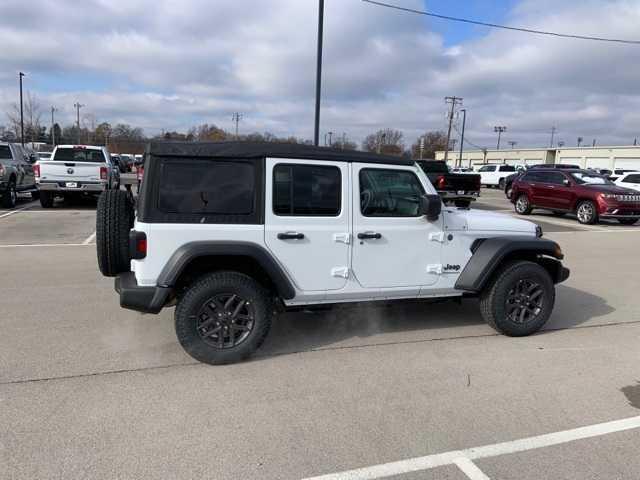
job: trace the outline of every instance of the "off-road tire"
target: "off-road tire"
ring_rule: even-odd
[[[175,327],[177,337],[181,345],[188,354],[198,361],[213,365],[227,364],[241,361],[249,357],[261,346],[269,331],[274,313],[273,305],[268,291],[252,278],[244,274],[233,272],[216,272],[204,276],[194,282],[186,291],[178,302],[175,312]],[[224,348],[218,348],[206,342],[198,330],[198,313],[208,300],[221,294],[233,294],[251,303],[253,311],[253,326],[246,339],[237,345]]]
[[[39,193],[39,198],[42,208],[51,208],[53,207],[54,199],[54,193],[46,191],[42,191],[40,192]]]
[[[587,225],[591,225],[598,222],[598,216],[597,209],[595,203],[589,200],[586,200],[579,203],[576,208],[576,212],[577,218],[579,223]],[[585,211],[584,215],[580,211],[584,209],[585,210],[590,210],[591,214],[587,215]]]
[[[541,266],[533,262],[520,260],[508,263],[496,273],[485,287],[480,296],[480,311],[486,323],[499,332],[508,336],[525,336],[537,332],[547,321],[551,314],[555,300],[555,290],[553,282],[548,272]],[[527,322],[519,323],[507,318],[507,299],[511,291],[518,285],[521,280],[535,282],[542,291],[542,305],[538,314]]]
[[[98,265],[101,273],[106,276],[115,276],[119,273],[129,271],[130,267],[129,240],[129,232],[133,225],[134,215],[133,203],[127,192],[120,190],[107,190],[101,194],[98,200],[96,218],[96,241]]]
[[[514,205],[515,212],[521,215],[529,215],[532,211],[532,207],[527,195],[524,193],[518,194],[518,196]]]
[[[618,221],[620,224],[625,225],[634,225],[637,221],[638,223],[639,218],[619,218]]]
[[[6,189],[2,195],[2,207],[5,208],[10,209],[15,207],[17,197],[15,180],[11,179],[9,182]]]

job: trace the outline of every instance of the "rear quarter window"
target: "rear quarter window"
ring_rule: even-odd
[[[161,165],[158,199],[158,207],[161,212],[180,214],[243,215],[252,215],[255,211],[256,171],[252,163],[239,161],[185,160],[174,161],[168,160]]]
[[[12,159],[11,151],[9,146],[7,145],[0,145],[0,160],[8,160]]]

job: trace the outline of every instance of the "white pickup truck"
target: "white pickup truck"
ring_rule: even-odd
[[[114,164],[106,147],[83,145],[60,145],[55,148],[50,160],[39,160],[34,167],[36,182],[40,195],[40,201],[43,208],[52,208],[55,197],[59,196],[68,200],[80,196],[99,195],[103,190],[118,189],[120,182],[119,169]]]

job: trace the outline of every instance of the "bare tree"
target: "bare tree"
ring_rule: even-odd
[[[403,134],[401,131],[390,128],[385,128],[378,131],[367,136],[363,142],[362,147],[364,151],[375,152],[383,154],[401,156],[404,151],[404,145]]]
[[[42,110],[37,97],[29,92],[26,92],[23,104],[24,128],[25,140],[29,139],[32,142],[39,141],[43,133],[43,128],[41,124],[42,114]],[[15,102],[11,104],[10,109],[7,114],[11,130],[15,133],[16,138],[20,138],[20,105]]]
[[[411,151],[411,157],[415,159],[420,158],[420,141],[422,137],[424,140],[422,155],[423,159],[435,159],[435,152],[445,150],[446,144],[446,133],[442,131],[427,131],[417,139],[415,143],[412,144]]]

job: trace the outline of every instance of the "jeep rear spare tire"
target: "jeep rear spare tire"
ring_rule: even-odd
[[[482,316],[489,325],[499,332],[509,336],[525,336],[536,332],[546,323],[552,311],[555,300],[555,290],[553,282],[548,272],[543,267],[536,263],[528,261],[516,261],[509,263],[498,271],[483,291],[480,297],[480,308]]]
[[[191,285],[180,299],[175,310],[175,327],[178,340],[187,353],[200,362],[214,365],[233,363],[245,359],[261,346],[270,328],[273,312],[272,303],[267,290],[249,276],[236,272],[217,272],[202,277]]]
[[[98,200],[96,220],[96,241],[98,262],[101,273],[106,276],[115,276],[119,273],[129,271],[130,267],[129,240],[129,231],[133,227],[134,213],[133,203],[129,194],[121,190],[107,190],[101,194]]]

